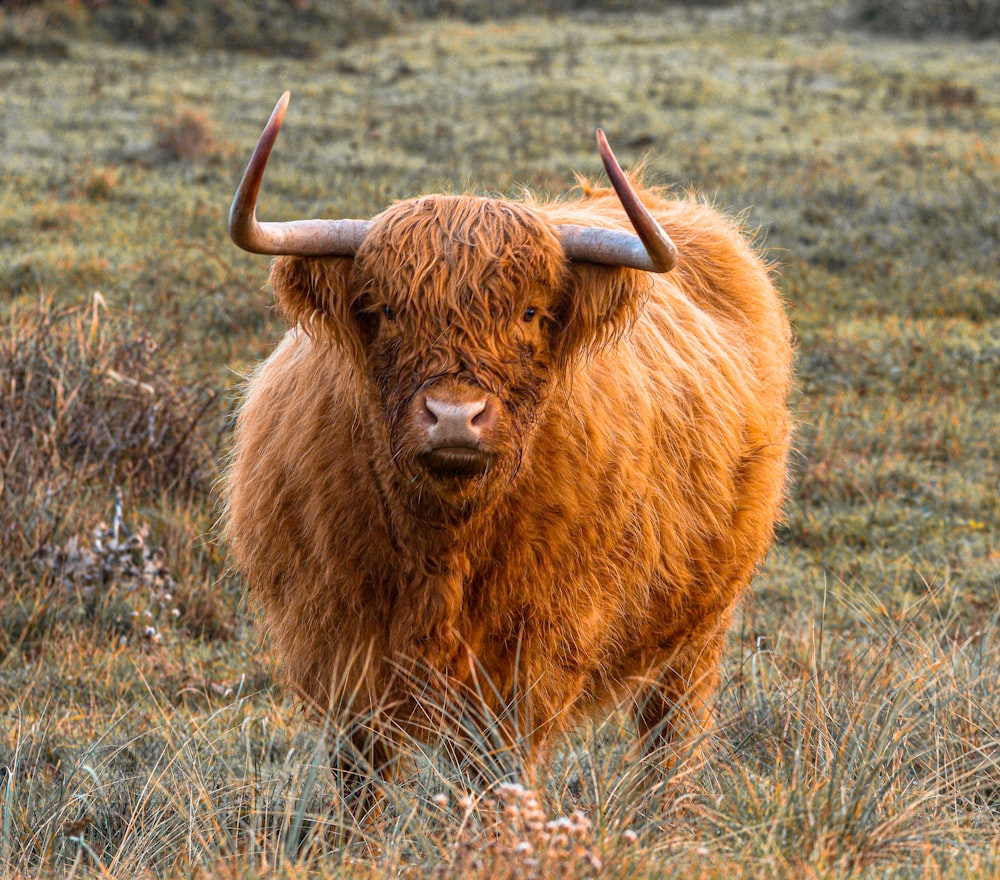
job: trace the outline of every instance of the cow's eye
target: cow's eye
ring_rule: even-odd
[[[394,321],[396,317],[396,313],[394,309],[389,305],[385,305],[383,308],[383,313],[388,321]]]
[[[531,322],[534,318],[536,314],[536,307],[528,307],[523,314],[523,320],[526,322]]]

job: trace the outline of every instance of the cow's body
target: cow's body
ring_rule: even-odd
[[[643,201],[677,245],[680,261],[668,276],[566,261],[550,228],[557,223],[632,229],[613,191],[588,189],[578,201],[529,205],[464,197],[432,197],[395,206],[376,219],[358,257],[280,258],[271,272],[279,303],[294,328],[250,381],[227,485],[227,534],[237,565],[244,572],[290,682],[318,709],[350,703],[359,716],[378,708],[386,725],[418,731],[442,722],[429,707],[436,702],[504,714],[504,702],[519,699],[518,725],[533,729],[536,742],[626,697],[634,698],[642,732],[664,727],[668,739],[706,721],[731,614],[769,547],[783,492],[791,423],[786,407],[791,357],[789,328],[766,268],[730,221],[705,205],[642,192]],[[420,456],[426,407],[413,401],[435,390],[461,404],[480,394],[490,401],[489,463],[468,473]]]

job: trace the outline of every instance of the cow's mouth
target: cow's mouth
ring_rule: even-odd
[[[431,450],[421,455],[421,464],[435,476],[455,478],[471,478],[480,476],[486,472],[490,465],[490,456],[481,450],[469,447],[449,446],[443,446]]]

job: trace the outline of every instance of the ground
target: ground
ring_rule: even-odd
[[[180,45],[155,49],[62,38],[57,50],[0,42],[0,262],[0,864],[10,876],[353,876],[434,873],[438,876],[768,876],[966,876],[1000,871],[1000,701],[994,681],[1000,655],[1000,456],[1000,69],[995,40],[874,35],[857,27],[839,3],[815,1],[525,17],[477,22],[409,17],[346,45],[315,30],[306,57]],[[626,167],[646,158],[649,178],[742,215],[776,267],[798,348],[794,479],[777,543],[732,634],[708,762],[665,778],[630,756],[626,718],[602,719],[563,742],[544,777],[489,790],[444,749],[413,743],[414,772],[388,788],[380,813],[358,818],[340,802],[317,731],[289,702],[214,535],[217,476],[241,379],[283,332],[265,288],[266,262],[229,244],[224,219],[241,170],[274,103],[286,87],[293,99],[261,196],[262,218],[370,216],[395,199],[433,191],[517,192],[522,184],[553,195],[600,171],[592,131],[602,126]]]

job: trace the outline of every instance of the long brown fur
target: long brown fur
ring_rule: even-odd
[[[399,203],[378,216],[357,258],[277,258],[270,273],[280,309],[294,327],[249,382],[226,486],[225,534],[292,685],[318,710],[352,701],[356,713],[381,712],[387,728],[422,730],[429,722],[433,700],[486,704],[496,715],[519,694],[536,744],[629,696],[635,702],[640,732],[672,740],[708,724],[724,639],[733,611],[769,547],[783,495],[789,439],[790,331],[767,267],[744,239],[738,225],[704,204],[640,189],[645,202],[680,249],[679,265],[667,276],[566,261],[553,225],[567,223],[632,230],[614,192],[584,184],[581,198],[561,203],[514,202],[465,196],[430,196]],[[459,396],[483,388],[503,405],[489,439],[495,463],[479,478],[449,481],[431,480],[416,465],[412,399],[433,382]]]

